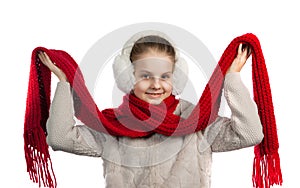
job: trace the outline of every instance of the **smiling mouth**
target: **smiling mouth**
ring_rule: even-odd
[[[164,94],[165,93],[150,93],[146,92],[147,95],[153,97],[158,97]]]

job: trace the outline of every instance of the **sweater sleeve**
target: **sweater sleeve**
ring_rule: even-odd
[[[52,147],[53,150],[59,150],[80,155],[85,155],[89,156],[100,157],[102,153],[105,140],[105,136],[101,133],[95,131],[91,129],[84,125],[75,125],[74,112],[73,102],[70,88],[70,84],[67,82],[58,82],[57,86],[52,103],[51,102],[49,117],[47,121],[47,141],[48,145]]]
[[[258,113],[257,107],[255,103],[251,98],[248,90],[245,86],[242,81],[239,73],[229,73],[225,75],[224,88],[224,94],[231,111],[231,118],[223,117],[218,117],[210,126],[205,129],[204,133],[204,137],[211,147],[212,151],[216,152],[220,152],[234,150],[252,146],[259,144],[262,141],[263,137],[262,127]]]

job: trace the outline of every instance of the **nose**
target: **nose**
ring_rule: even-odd
[[[160,79],[161,78],[153,77],[151,80],[151,88],[154,89],[160,89],[161,88]]]

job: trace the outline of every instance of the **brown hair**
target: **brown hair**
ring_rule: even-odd
[[[155,35],[151,35],[143,37],[136,41],[132,48],[130,55],[130,59],[132,63],[134,61],[138,59],[139,59],[139,57],[145,53],[149,52],[150,50],[154,50],[155,52],[159,52],[164,53],[168,56],[175,62],[175,53],[176,53],[174,48],[171,44],[170,42],[163,38]]]

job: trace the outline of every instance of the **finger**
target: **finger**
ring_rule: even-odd
[[[51,71],[52,71],[54,67],[55,66],[51,63],[52,62],[47,59],[45,54],[47,53],[44,52],[40,52],[39,51],[38,56],[43,64],[48,67]]]
[[[242,48],[243,44],[241,43],[240,42],[238,49],[238,55],[241,55],[242,53]]]
[[[45,58],[48,62],[52,62],[50,58],[49,57],[46,52],[43,52]]]
[[[39,52],[38,55],[39,59],[43,62],[41,63],[45,63],[45,59],[43,53]]]
[[[52,61],[48,55],[46,55],[48,54],[44,52],[45,57],[47,60],[49,64],[57,66],[56,65],[56,63]]]
[[[45,65],[50,69],[52,70],[53,68],[53,64],[49,57],[46,53],[47,52],[41,52],[41,56],[43,60],[42,60]]]
[[[252,49],[251,51],[251,46],[248,44],[244,44],[243,48],[244,49],[242,50],[247,52],[247,58],[251,55]]]
[[[250,47],[246,44],[242,44],[242,50],[241,57],[247,59],[249,56],[249,49]]]
[[[249,57],[251,55],[252,51],[251,47],[249,45],[248,50],[247,57]]]
[[[246,46],[244,47],[243,47],[242,51],[242,55],[243,57],[247,57],[248,55],[248,47]]]
[[[43,53],[46,58],[50,58],[49,57],[46,52],[43,52]]]

